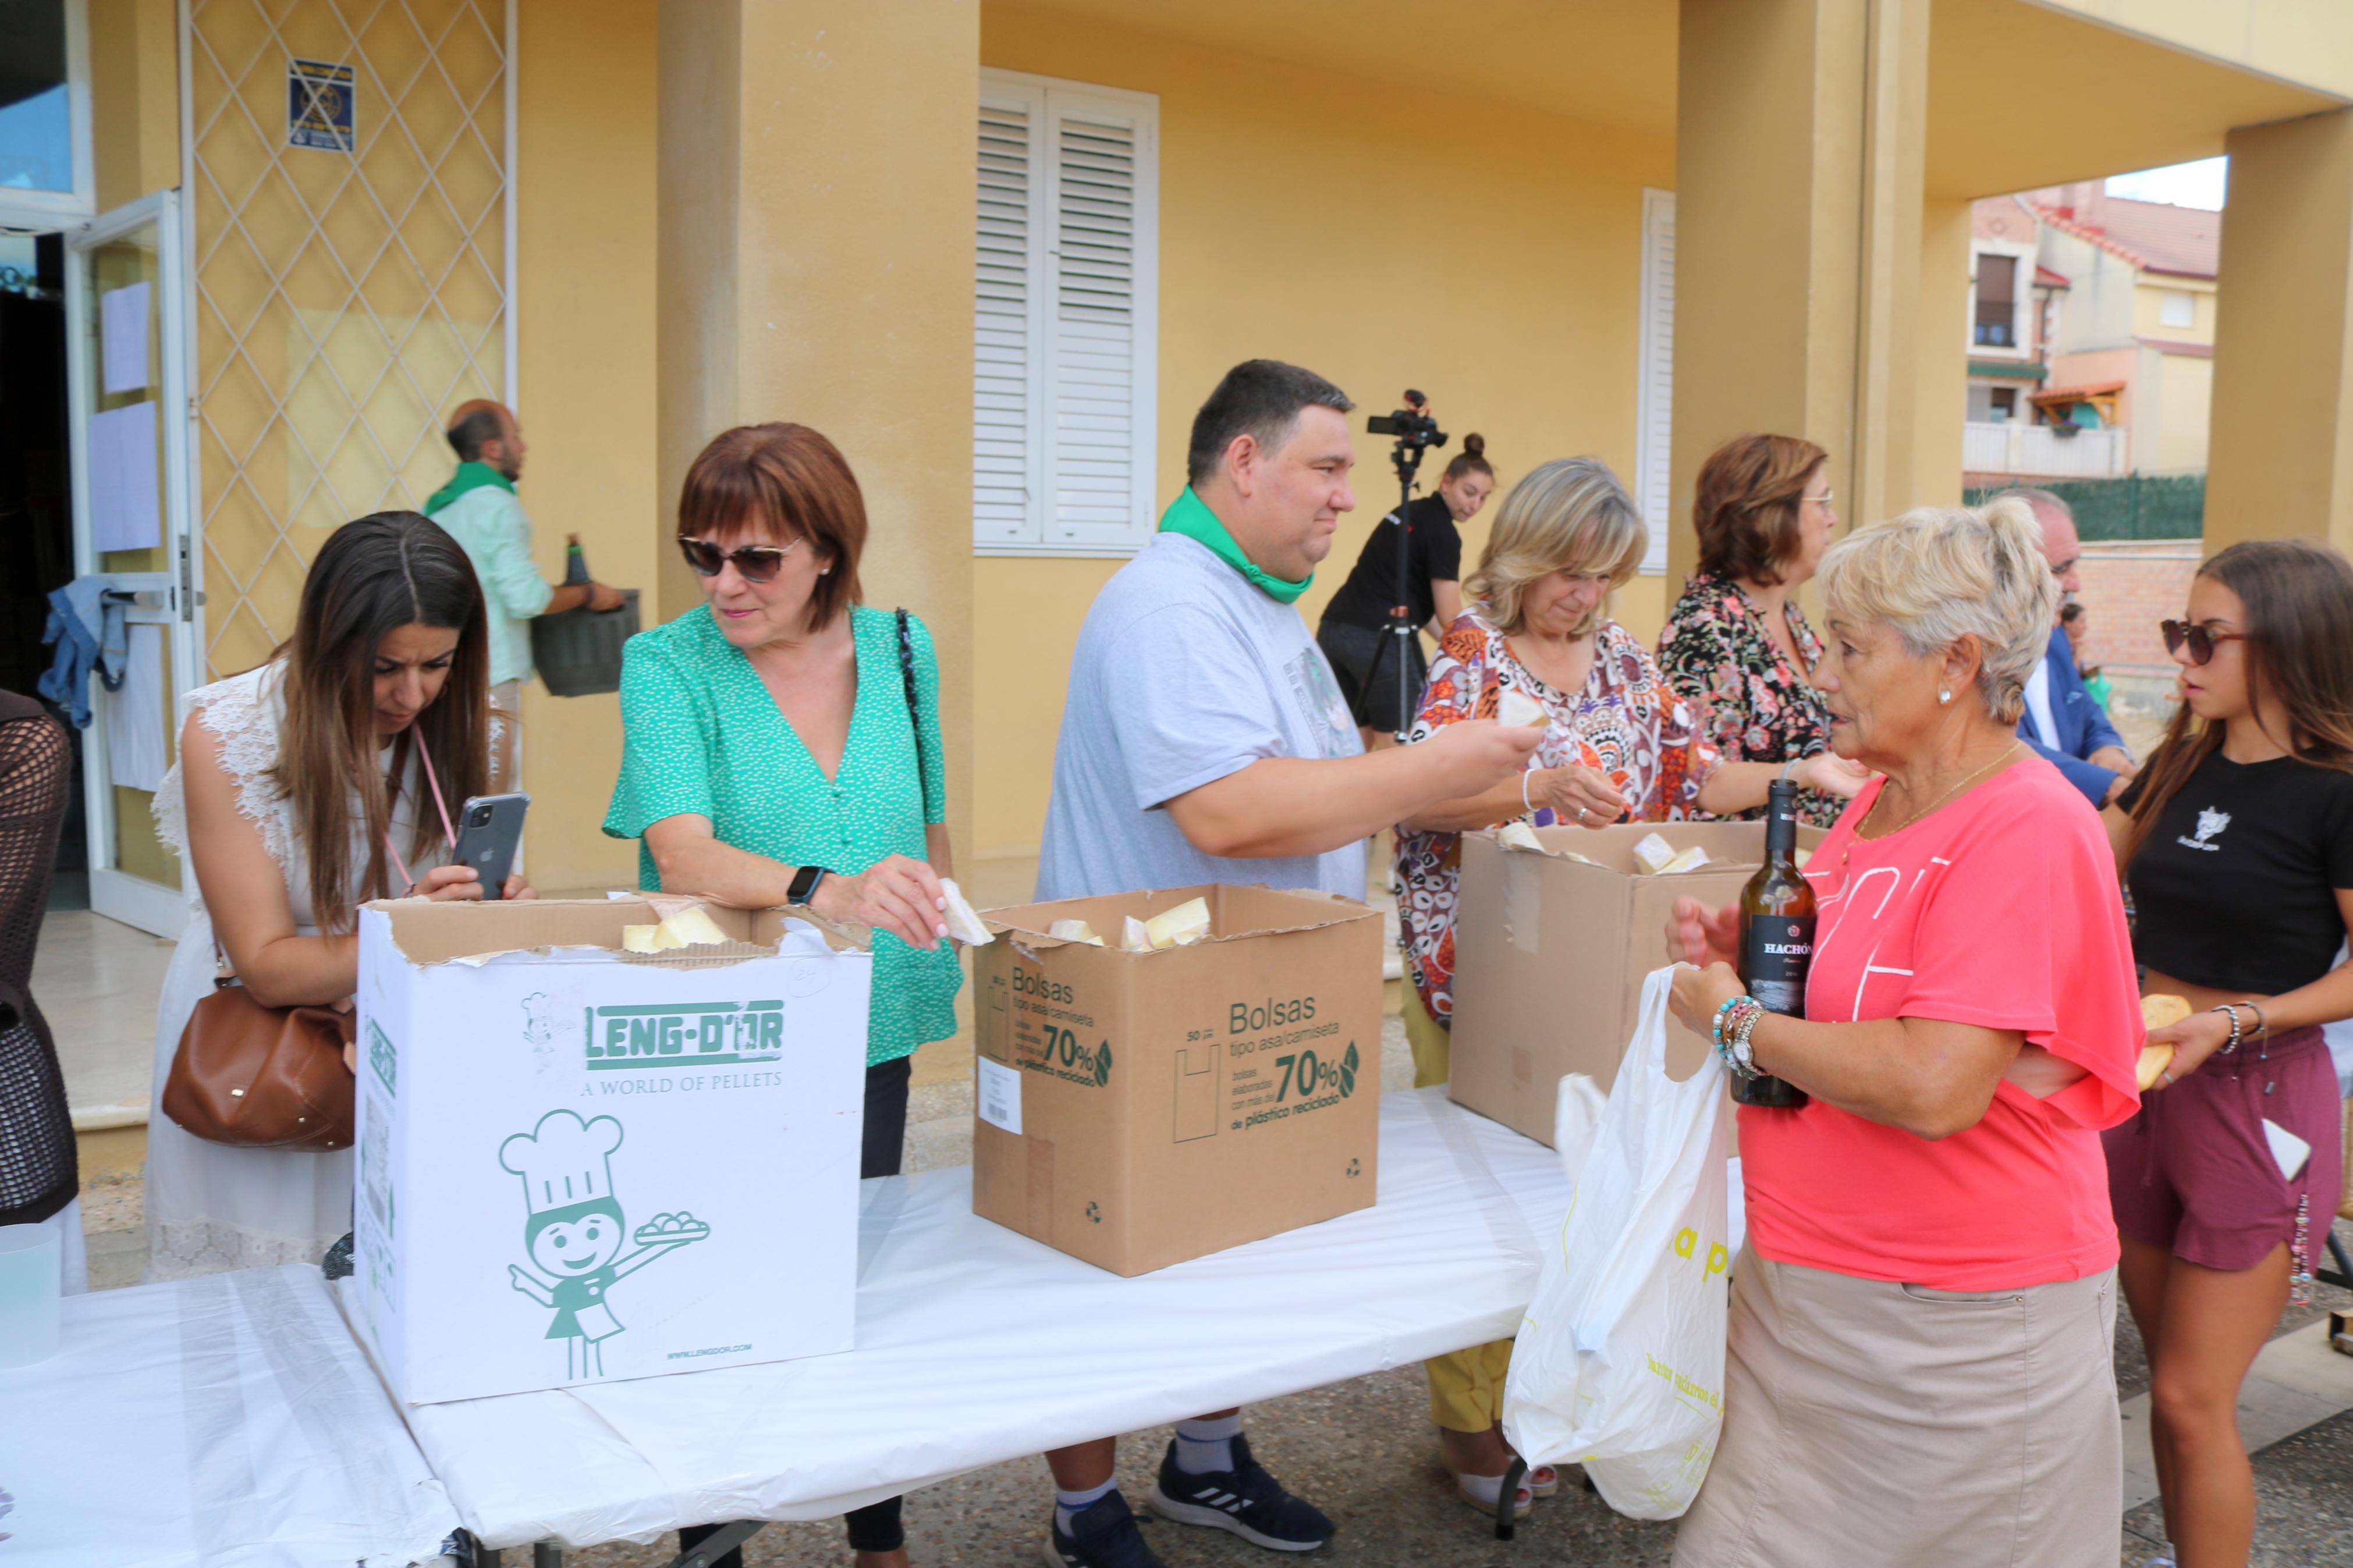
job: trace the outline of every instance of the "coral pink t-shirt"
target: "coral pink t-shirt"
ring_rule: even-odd
[[[1853,836],[1883,784],[1866,785],[1807,863],[1820,916],[1806,1004],[1810,1021],[1847,1022],[1911,1016],[2023,1032],[2029,1042],[2088,1069],[2085,1077],[2042,1100],[2004,1079],[1978,1124],[1941,1142],[1864,1120],[1817,1100],[1796,1111],[1741,1108],[1739,1131],[1751,1240],[1773,1260],[1864,1278],[1957,1290],[2000,1290],[2080,1278],[2114,1265],[2120,1255],[2099,1133],[2137,1109],[2136,1064],[2143,1036],[2133,958],[2110,846],[2095,812],[2048,762],[2030,757],[1893,835],[1869,842]]]

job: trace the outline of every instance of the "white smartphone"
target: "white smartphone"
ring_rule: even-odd
[[[464,805],[452,863],[470,866],[477,870],[485,900],[498,900],[513,866],[529,803],[529,795],[521,792],[469,798]]]
[[[2303,1169],[2308,1158],[2311,1147],[2307,1142],[2266,1118],[2263,1122],[2269,1148],[2284,1179],[2293,1181]]]

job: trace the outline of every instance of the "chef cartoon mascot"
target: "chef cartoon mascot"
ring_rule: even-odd
[[[624,1140],[621,1122],[607,1115],[587,1121],[563,1109],[543,1115],[532,1133],[512,1135],[501,1144],[500,1163],[522,1180],[529,1214],[523,1238],[530,1265],[510,1265],[512,1287],[556,1312],[544,1338],[566,1340],[568,1380],[604,1376],[602,1343],[623,1329],[606,1299],[612,1285],[667,1252],[709,1236],[709,1228],[687,1213],[663,1214],[631,1236],[612,1187],[609,1155]]]

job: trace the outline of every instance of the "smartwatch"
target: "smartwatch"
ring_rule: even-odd
[[[788,885],[786,901],[789,906],[806,907],[827,873],[825,868],[813,865],[804,865],[797,870]]]

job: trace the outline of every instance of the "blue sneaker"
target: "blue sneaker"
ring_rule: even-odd
[[[1056,1521],[1050,1524],[1044,1557],[1049,1568],[1166,1568],[1144,1542],[1133,1510],[1115,1489],[1073,1516],[1071,1529],[1067,1534]]]
[[[1155,1514],[1173,1521],[1224,1529],[1261,1547],[1277,1551],[1309,1552],[1323,1545],[1335,1534],[1335,1527],[1317,1508],[1290,1494],[1252,1458],[1245,1436],[1231,1438],[1235,1467],[1230,1471],[1196,1474],[1184,1471],[1176,1465],[1176,1446],[1172,1440],[1146,1504]]]

